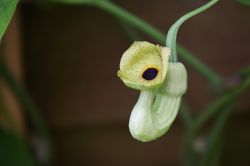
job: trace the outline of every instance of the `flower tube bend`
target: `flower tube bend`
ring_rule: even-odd
[[[171,63],[170,61],[166,79],[163,84],[159,89],[151,90],[142,90],[139,98],[131,113],[129,124],[129,128],[131,133],[134,138],[143,142],[148,142],[156,139],[166,133],[175,119],[178,112],[182,96],[185,92],[187,88],[187,73],[185,68],[183,64],[178,62],[179,63]]]

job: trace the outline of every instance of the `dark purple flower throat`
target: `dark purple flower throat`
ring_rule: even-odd
[[[146,80],[152,80],[157,76],[158,72],[158,70],[154,68],[148,68],[143,72],[142,77]]]

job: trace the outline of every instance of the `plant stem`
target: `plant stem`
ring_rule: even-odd
[[[218,156],[220,153],[218,152],[221,147],[219,143],[220,143],[220,138],[222,134],[223,129],[228,118],[230,114],[233,109],[234,105],[234,103],[230,103],[230,104],[226,106],[216,120],[211,130],[206,147],[206,150],[203,156],[201,161],[200,166],[219,165],[219,159],[215,160]]]
[[[100,9],[104,10],[109,13],[128,23],[141,30],[161,43],[164,43],[165,46],[165,35],[147,23],[138,17],[132,14],[128,11],[116,5],[109,1],[105,0],[103,1],[97,1],[95,4],[95,6],[99,7]]]
[[[170,61],[173,62],[177,62],[177,54],[176,43],[178,30],[183,23],[194,16],[202,12],[203,12],[215,4],[219,0],[210,0],[210,1],[200,7],[193,10],[187,13],[178,19],[170,28],[167,34],[166,41],[166,46],[170,48],[171,50]]]
[[[14,131],[15,134],[20,135],[21,135],[20,130],[18,128],[16,121],[15,122],[12,116],[11,116],[9,111],[6,108],[6,106],[3,100],[3,96],[4,95],[0,94],[0,115],[3,117],[0,119],[3,120],[3,123],[4,124],[0,124],[1,125],[0,127],[1,129],[2,125],[5,127],[6,127],[5,125],[7,125],[7,129],[8,128],[9,128],[13,131]],[[1,120],[0,123],[1,122],[2,122]]]
[[[196,153],[193,144],[198,132],[202,127],[213,115],[226,107],[231,105],[245,90],[249,88],[250,84],[250,75],[248,75],[240,84],[232,88],[227,92],[226,92],[220,97],[216,100],[206,109],[200,113],[200,114],[195,120],[192,126],[187,130],[185,136],[184,135],[183,153],[182,151],[183,157],[183,164],[187,166],[191,166],[195,164],[196,157],[197,151]],[[221,118],[220,116],[229,116],[227,115],[223,115],[227,113],[221,112],[221,115],[217,117],[220,118],[224,120],[225,122],[226,118],[225,117]],[[222,122],[218,122],[220,126],[220,123],[224,123]],[[210,149],[212,149],[211,146]]]
[[[197,118],[196,122],[194,126],[195,130],[199,129],[202,125],[206,123],[217,111],[218,110],[223,107],[229,103],[233,102],[236,98],[248,88],[249,88],[250,84],[250,78],[248,78],[245,80],[239,85],[228,92],[224,94],[220,97],[214,102],[210,105],[203,111],[201,113]]]
[[[132,42],[137,41],[141,41],[142,39],[142,37],[137,33],[135,29],[130,26],[131,25],[126,24],[126,22],[120,21],[118,19],[118,21],[123,29],[127,36],[131,43]]]
[[[186,103],[184,102],[183,101],[180,107],[180,111],[179,114],[181,119],[183,123],[184,128],[187,130],[193,125],[193,119],[191,115],[190,110]]]
[[[6,82],[7,84],[10,88],[17,96],[19,100],[20,100],[31,119],[38,130],[42,133],[46,135],[47,135],[47,129],[41,117],[38,113],[38,111],[25,91],[16,81],[12,75],[9,70],[3,62],[0,62],[0,74]]]
[[[12,75],[10,71],[7,67],[3,61],[1,57],[0,58],[0,75],[6,83],[15,94],[20,101],[24,108],[28,116],[35,128],[38,132],[38,136],[44,141],[46,147],[44,147],[47,151],[46,153],[48,161],[44,161],[49,165],[53,162],[53,143],[49,132],[37,108],[33,103],[31,99],[25,89],[18,84],[15,79]]]

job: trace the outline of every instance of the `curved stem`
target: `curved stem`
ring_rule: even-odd
[[[232,111],[235,103],[233,102],[232,102],[223,109],[223,110],[216,120],[214,124],[208,137],[208,141],[207,143],[206,150],[201,160],[200,165],[203,166],[215,165],[219,165],[219,160],[217,159],[216,161],[216,158],[219,158],[220,150],[220,140],[222,133],[224,127],[230,114]]]
[[[183,125],[185,129],[186,130],[187,130],[192,126],[193,122],[193,118],[192,118],[190,110],[188,106],[185,102],[186,101],[182,101],[180,108],[179,114],[181,119],[183,123]]]
[[[11,90],[16,94],[25,108],[25,109],[36,127],[40,132],[46,135],[47,135],[47,129],[36,108],[31,100],[24,90],[20,86],[13,77],[10,72],[6,66],[3,62],[0,62],[0,74],[6,82],[9,87],[10,85]]]
[[[234,87],[229,91],[224,94],[212,103],[208,108],[201,112],[201,113],[195,120],[192,124],[193,125],[189,128],[184,137],[183,152],[183,164],[189,166],[194,165],[194,163],[196,155],[193,145],[195,138],[198,132],[206,122],[211,119],[211,117],[217,113],[224,108],[228,105],[232,105],[230,104],[235,101],[235,99],[241,95],[244,91],[250,87],[250,75],[247,76],[245,75],[246,78],[237,86]],[[221,112],[221,116],[225,116],[226,113]]]
[[[49,132],[47,127],[46,127],[45,123],[41,117],[37,108],[33,103],[27,92],[26,93],[25,89],[18,84],[15,79],[12,75],[10,71],[5,64],[2,59],[1,57],[0,60],[0,75],[10,88],[15,94],[20,101],[24,108],[24,112],[25,110],[27,114],[30,119],[38,132],[38,134],[44,142],[46,147],[49,165],[52,161],[53,163],[53,143]]]
[[[185,21],[198,14],[204,11],[213,5],[217,2],[219,1],[217,0],[211,0],[206,4],[186,14],[177,20],[170,28],[167,35],[166,40],[166,46],[170,48],[171,50],[171,52],[170,61],[175,62],[177,62],[177,52],[176,45],[177,33],[179,28]]]
[[[233,87],[235,88],[223,95],[219,98],[205,110],[198,116],[195,124],[194,127],[195,130],[199,129],[204,124],[216,113],[217,113],[217,109],[218,110],[227,104],[232,102],[233,101],[248,88],[249,88],[250,84],[250,78],[248,78],[242,82],[238,87]]]

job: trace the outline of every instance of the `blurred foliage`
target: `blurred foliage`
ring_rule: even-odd
[[[250,0],[237,0],[238,2],[244,5],[249,5],[250,7]]]
[[[16,6],[18,2],[18,0],[0,0],[0,21],[1,19],[0,24],[0,42],[1,40],[1,39],[10,21],[15,10]]]
[[[26,146],[24,145],[22,140],[16,135],[12,133],[0,129],[0,165],[3,166],[34,166],[35,164]]]
[[[26,145],[22,139],[16,134],[18,133],[12,133],[9,129],[9,131],[4,130],[0,128],[0,165],[3,166],[34,166],[35,164],[32,157],[29,152]],[[18,2],[18,0],[0,0],[0,42],[2,38],[14,13]],[[4,107],[2,102],[1,101],[0,112],[6,119],[3,120],[8,120],[8,122],[14,123],[10,116],[8,114]],[[3,64],[1,63],[0,65],[2,69]]]
[[[23,109],[28,117],[28,119],[34,127],[34,129],[39,136],[38,136],[42,141],[43,142],[47,142],[41,147],[46,149],[46,157],[42,159],[44,160],[42,161],[38,161],[44,164],[42,165],[50,165],[50,163],[52,159],[53,148],[52,141],[51,141],[49,133],[40,115],[38,110],[32,101],[29,95],[26,91],[15,79],[8,67],[4,62],[3,58],[0,57],[0,75],[15,95],[22,105],[24,109]],[[31,149],[34,150],[38,153],[39,149],[40,148],[36,149]],[[23,141],[23,146],[25,146],[25,144]],[[2,110],[1,109],[0,113],[4,111]],[[13,120],[9,120],[10,122]],[[0,160],[0,164],[1,166],[1,162]],[[1,143],[1,138],[0,141]]]

